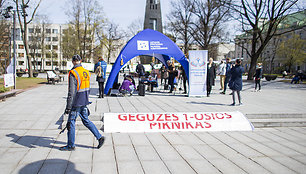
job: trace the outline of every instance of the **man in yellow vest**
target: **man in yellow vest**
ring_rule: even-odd
[[[68,138],[68,142],[66,146],[60,148],[60,150],[67,151],[71,151],[75,149],[75,122],[77,117],[80,116],[84,125],[90,130],[99,142],[97,148],[99,148],[103,145],[105,137],[101,135],[96,127],[88,118],[90,113],[87,107],[89,103],[90,78],[90,74],[88,70],[84,69],[81,65],[81,57],[78,55],[74,55],[72,58],[72,62],[74,66],[69,73],[68,78],[69,76],[68,92],[67,103],[65,113],[69,115],[67,124],[68,134],[67,132]]]

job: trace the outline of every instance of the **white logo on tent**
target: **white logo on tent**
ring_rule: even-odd
[[[149,42],[147,41],[139,41],[138,39],[137,44],[137,49],[140,50],[149,50]]]

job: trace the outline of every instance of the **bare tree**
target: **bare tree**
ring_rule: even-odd
[[[75,47],[77,48],[71,48],[78,50],[73,54],[78,53],[85,61],[89,61],[91,57],[95,54],[93,53],[96,49],[94,46],[96,35],[95,35],[97,28],[101,27],[101,25],[104,21],[101,10],[102,8],[96,0],[69,0],[67,4],[70,4],[68,9],[67,14],[71,19],[70,21],[69,32],[63,34],[70,34],[69,38],[76,37],[73,39],[76,43],[72,45],[70,43],[66,43],[66,47],[70,45]],[[65,41],[64,37],[63,39],[64,43]],[[66,40],[67,42],[67,37]]]
[[[127,36],[131,38],[132,37],[134,36],[139,32],[143,30],[143,19],[141,18],[139,18],[135,20],[127,27]]]
[[[236,18],[241,24],[242,31],[247,35],[242,39],[250,40],[251,48],[250,50],[242,44],[241,46],[246,52],[249,57],[250,55],[251,61],[250,68],[248,74],[248,80],[252,79],[256,68],[256,64],[259,57],[271,39],[276,36],[289,32],[288,30],[284,31],[278,30],[280,23],[284,20],[285,16],[289,13],[292,8],[299,0],[284,0],[280,1],[276,0],[238,0],[229,6],[237,14]]]
[[[224,4],[230,4],[232,0],[193,0],[193,9],[192,13],[197,17],[193,23],[192,32],[193,38],[197,44],[198,43],[203,49],[209,49],[211,44],[218,41],[219,40],[224,36],[223,33],[224,28],[227,28],[223,25],[229,18],[229,8]]]
[[[33,20],[39,6],[41,2],[41,0],[35,5],[31,14],[29,13],[26,12],[26,8],[29,7],[30,1],[31,0],[13,0],[15,3],[16,8],[18,12],[18,20],[20,25],[21,32],[23,37],[23,41],[25,48],[27,61],[28,63],[28,71],[29,77],[33,77],[33,75],[31,57],[29,53],[28,40],[28,24],[30,24]],[[28,14],[30,14],[29,16],[31,16],[27,20]],[[19,12],[20,10],[21,12],[20,14]]]
[[[192,41],[191,29],[192,23],[192,14],[195,1],[191,0],[181,0],[177,1],[171,1],[171,3],[172,9],[170,13],[167,17],[170,22],[169,23],[169,30],[175,33],[176,39],[183,42],[184,45],[183,50],[185,55],[187,55],[189,50],[190,45]]]
[[[10,36],[11,32],[10,31],[11,27],[11,23],[6,20],[4,20],[1,16],[0,19],[0,59],[1,69],[4,71],[1,73],[5,73],[6,71],[6,69],[10,62],[9,56],[10,54]]]
[[[124,44],[119,41],[121,40],[125,37],[124,33],[120,30],[118,25],[112,22],[108,22],[104,29],[105,30],[100,30],[97,34],[100,40],[100,43],[106,48],[107,52],[107,62],[110,63],[110,60],[112,52],[116,50],[116,49]]]

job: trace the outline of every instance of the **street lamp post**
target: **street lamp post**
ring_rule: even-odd
[[[6,18],[10,18],[11,17],[10,14],[12,10],[13,12],[13,67],[14,71],[13,69],[14,79],[14,89],[16,89],[16,12],[18,11],[12,8],[14,7],[10,6],[6,8],[6,12],[2,15]]]

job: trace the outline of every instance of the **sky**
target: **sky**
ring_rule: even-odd
[[[140,18],[143,20],[145,13],[145,6],[146,0],[97,0],[103,8],[103,11],[106,18],[115,23],[119,25],[123,29],[127,27],[134,21]],[[38,12],[49,16],[49,20],[53,23],[63,24],[67,23],[68,19],[65,13],[65,6],[68,1],[66,0],[42,0],[41,5]],[[170,1],[172,0],[161,0],[161,4],[163,23],[166,19],[166,15],[169,13]]]

